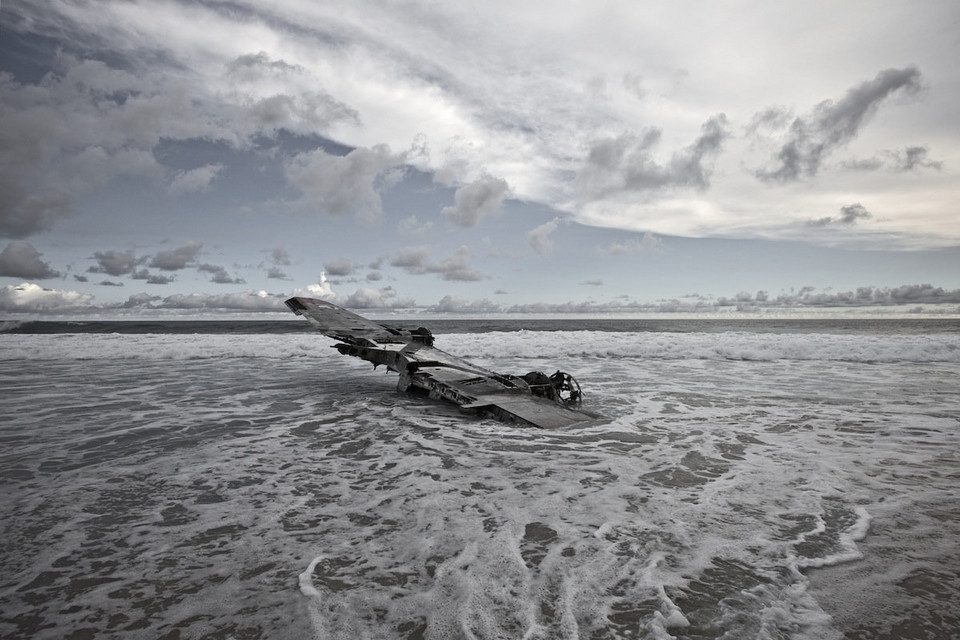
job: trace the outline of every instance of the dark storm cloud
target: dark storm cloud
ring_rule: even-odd
[[[91,267],[87,271],[91,273],[103,273],[114,276],[118,276],[132,273],[136,267],[143,260],[137,258],[132,251],[123,251],[107,250],[109,251],[95,252],[94,257],[98,262],[97,266]]]
[[[100,286],[117,287],[122,287],[125,285],[121,282],[117,282],[108,280],[104,280],[99,283]]]
[[[729,135],[726,118],[722,113],[702,124],[700,135],[692,144],[673,154],[665,165],[655,160],[654,151],[662,136],[660,129],[648,129],[641,137],[629,132],[616,137],[599,140],[591,145],[586,163],[576,178],[583,189],[594,196],[602,196],[624,191],[647,191],[673,187],[709,188],[711,170],[706,164],[706,160],[716,155]]]
[[[267,278],[284,280],[289,278],[283,270],[275,266],[271,267],[267,270]]]
[[[117,176],[133,175],[160,178],[164,171],[152,154],[152,148],[163,135],[191,132],[190,118],[181,112],[184,105],[173,96],[183,90],[168,86],[163,89],[128,72],[111,68],[99,61],[79,60],[64,52],[57,57],[57,68],[36,85],[18,83],[7,74],[0,74],[0,118],[5,124],[0,130],[0,236],[24,237],[50,229],[57,220],[72,213],[75,198],[101,188]]]
[[[27,190],[23,185],[29,182],[27,177],[29,170],[15,158],[8,157],[14,155],[10,150],[7,137],[3,132],[7,127],[0,127],[0,237],[13,238],[24,238],[51,229],[56,221],[72,213],[72,199],[65,194],[54,192],[27,194]]]
[[[458,188],[455,193],[455,205],[442,208],[441,212],[453,223],[462,227],[474,227],[481,218],[498,213],[509,188],[505,180],[488,175],[484,175],[476,181]]]
[[[921,72],[913,66],[902,69],[889,69],[882,71],[873,79],[862,83],[848,90],[845,96],[837,101],[827,100],[817,105],[809,115],[795,118],[790,125],[786,138],[777,154],[775,163],[772,167],[754,172],[757,177],[768,182],[789,182],[816,175],[826,157],[838,147],[855,138],[866,120],[875,112],[881,102],[895,92],[916,93],[921,89]],[[772,125],[782,121],[784,113],[773,109],[762,113],[755,117],[754,124]]]
[[[51,268],[49,264],[40,259],[41,255],[31,243],[20,241],[16,241],[8,244],[0,254],[0,276],[35,279],[46,279],[59,277],[61,273]]]
[[[429,260],[430,250],[425,247],[413,247],[399,250],[389,264],[393,266],[402,268],[412,275],[418,275],[435,274],[448,281],[478,281],[486,278],[483,274],[472,269],[467,264],[466,259],[470,249],[464,246],[459,248],[449,257],[436,262]]]
[[[44,51],[53,68],[40,79],[0,74],[0,228],[0,237],[23,238],[51,229],[59,219],[72,213],[76,199],[101,189],[120,176],[143,176],[165,185],[171,195],[207,190],[225,167],[216,163],[184,171],[163,165],[155,152],[162,141],[211,140],[241,149],[264,136],[274,138],[284,131],[310,136],[339,121],[359,122],[358,112],[314,87],[302,69],[259,53],[241,57],[227,65],[230,86],[226,91],[198,74],[185,71],[191,65],[172,61],[173,50],[153,51],[119,37],[116,50],[108,51],[109,36],[90,36],[90,25],[73,20],[73,9],[50,8],[47,3],[20,3],[3,27],[21,31],[25,34],[49,33],[63,43],[58,51]],[[264,80],[278,79],[278,93],[263,96]]]
[[[192,241],[174,249],[159,252],[153,256],[148,266],[167,271],[183,270],[194,263],[203,246],[202,243]]]
[[[860,220],[865,220],[871,218],[872,214],[860,203],[853,204],[841,207],[839,216],[835,217],[826,217],[814,220],[808,221],[808,226],[819,227],[823,227],[836,225],[845,226],[853,226]]]

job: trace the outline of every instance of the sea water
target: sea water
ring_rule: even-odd
[[[446,323],[436,346],[505,374],[564,369],[581,381],[585,407],[603,416],[589,424],[561,430],[535,429],[462,416],[454,406],[395,392],[396,376],[333,351],[330,340],[294,324],[268,334],[213,324],[192,335],[160,324],[131,334],[111,325],[14,328],[0,334],[0,635],[4,638],[161,638],[692,639],[957,638],[960,619],[960,331],[956,323],[687,325],[679,330],[580,320],[514,332],[509,324]]]

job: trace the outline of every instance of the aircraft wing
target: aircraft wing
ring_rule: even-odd
[[[490,396],[481,396],[474,403],[462,406],[460,409],[468,413],[486,414],[505,422],[514,422],[518,421],[542,428],[557,429],[595,420],[597,416],[576,409],[570,408],[547,399],[525,394],[501,394]]]
[[[596,417],[573,408],[580,403],[580,389],[573,378],[558,371],[553,377],[536,371],[522,376],[498,373],[473,364],[459,357],[433,347],[433,335],[426,329],[407,330],[379,324],[323,300],[295,297],[284,302],[294,313],[305,317],[324,334],[342,342],[333,346],[341,353],[363,359],[377,366],[382,364],[399,373],[398,389],[457,403],[465,413],[490,416],[506,422],[521,422],[540,427],[556,428],[590,420]]]
[[[326,336],[349,343],[369,341],[380,343],[406,343],[417,340],[417,334],[409,330],[394,328],[376,323],[331,303],[323,300],[301,297],[294,297],[285,301],[286,306],[296,314],[304,317]]]

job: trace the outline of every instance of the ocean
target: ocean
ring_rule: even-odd
[[[960,320],[524,320],[512,319],[419,321],[434,331],[437,347],[504,374],[562,369],[577,377],[596,421],[564,430],[535,429],[464,416],[454,406],[395,392],[397,376],[338,353],[304,321],[8,322],[0,325],[0,636],[6,639],[393,639],[953,639],[960,622]]]

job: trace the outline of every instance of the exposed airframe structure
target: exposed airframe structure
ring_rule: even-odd
[[[594,417],[579,410],[582,398],[580,387],[574,377],[560,371],[550,375],[535,371],[522,376],[501,374],[482,368],[434,347],[434,337],[428,329],[420,328],[411,330],[378,324],[326,301],[301,297],[294,297],[285,301],[286,306],[297,315],[303,316],[325,335],[338,341],[334,346],[340,353],[357,357],[399,373],[398,389],[456,403],[464,413],[492,417],[505,422],[523,423],[542,428],[560,428],[590,420]]]

